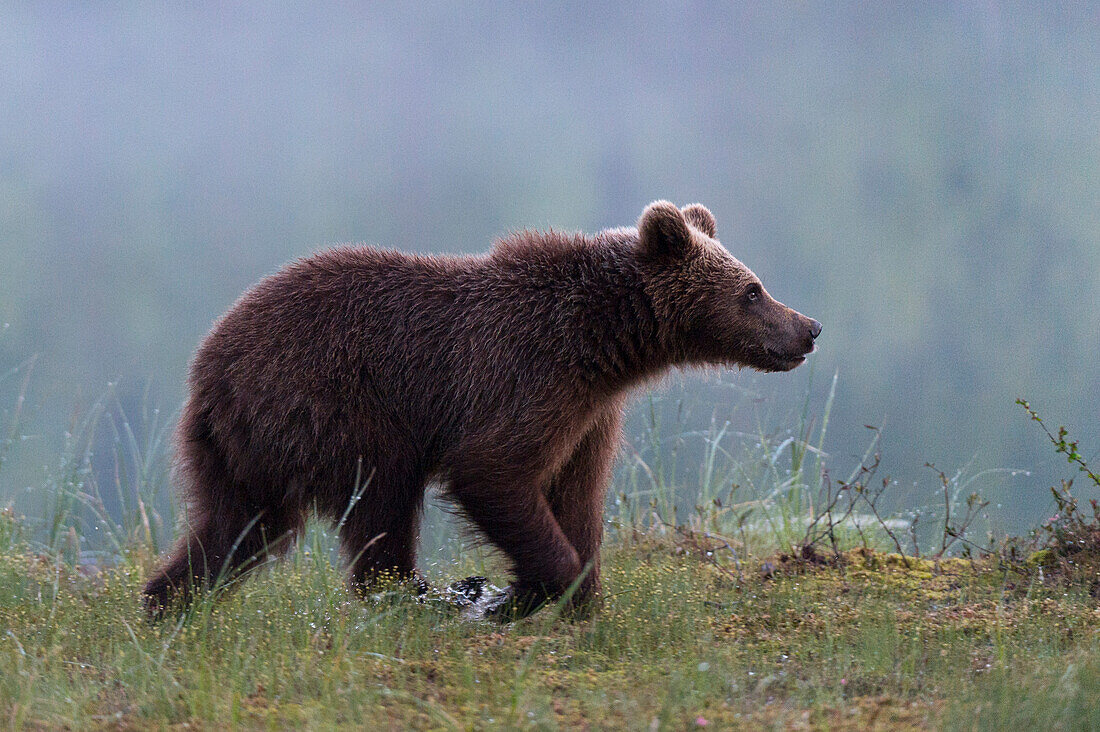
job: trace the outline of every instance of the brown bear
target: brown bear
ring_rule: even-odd
[[[822,325],[771,298],[756,276],[717,241],[714,217],[705,207],[657,201],[646,208],[637,226],[590,234],[521,232],[501,240],[488,255],[451,257],[413,255],[362,246],[332,249],[295,262],[255,285],[215,324],[190,365],[189,396],[176,433],[176,474],[188,507],[186,534],[145,588],[146,606],[154,615],[192,598],[194,588],[236,575],[292,542],[310,510],[338,524],[353,584],[362,588],[386,572],[416,580],[415,545],[426,484],[438,480],[463,513],[510,561],[516,581],[485,604],[484,614],[503,620],[524,615],[563,593],[580,577],[570,603],[581,610],[598,595],[603,506],[628,391],[676,366],[732,365],[784,372],[804,362]]]

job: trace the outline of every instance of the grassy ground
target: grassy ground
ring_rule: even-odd
[[[0,564],[0,714],[12,728],[286,727],[631,729],[746,728],[1006,728],[1100,728],[1100,611],[1086,581],[1042,580],[998,569],[991,561],[946,560],[938,566],[865,550],[848,551],[841,565],[798,566],[773,558],[766,577],[749,561],[741,586],[710,559],[671,539],[627,532],[611,536],[605,555],[605,604],[599,615],[580,623],[561,622],[550,609],[507,627],[467,622],[442,604],[420,604],[398,588],[364,603],[349,596],[337,567],[310,540],[281,563],[257,573],[218,602],[204,602],[179,623],[149,624],[139,612],[138,590],[152,557],[135,550],[113,569],[79,568],[28,550],[8,517]]]
[[[468,621],[441,601],[419,602],[402,588],[384,588],[367,600],[351,596],[333,559],[334,539],[323,527],[312,527],[288,558],[252,574],[231,591],[204,598],[182,619],[150,624],[140,611],[139,588],[171,537],[166,441],[170,419],[145,422],[140,443],[124,416],[99,404],[71,434],[41,489],[26,521],[0,510],[0,724],[25,729],[214,728],[512,729],[770,729],[1100,729],[1100,505],[1084,516],[1066,483],[1053,493],[1057,511],[1029,542],[1000,545],[1013,570],[997,559],[919,561],[880,551],[885,547],[916,548],[901,536],[917,524],[942,528],[924,551],[974,548],[963,536],[985,503],[965,496],[989,474],[941,476],[943,511],[911,505],[902,518],[885,515],[879,500],[892,483],[875,477],[875,442],[845,481],[828,477],[823,446],[833,390],[819,419],[804,414],[791,435],[733,435],[725,422],[695,434],[672,428],[664,438],[652,402],[650,429],[626,452],[612,495],[603,563],[604,603],[594,618],[579,622],[560,621],[553,607],[508,627]],[[439,585],[473,573],[506,578],[476,551],[456,560],[438,514],[427,523],[428,576]],[[1061,429],[1049,439],[1099,489],[1100,482]],[[113,484],[100,484],[90,465],[95,443],[114,457]],[[794,561],[778,553],[808,543],[830,561]],[[700,466],[676,466],[676,456],[694,439]],[[682,499],[685,486],[695,486],[694,509]],[[0,441],[0,460],[13,440]],[[3,434],[17,435],[15,418]]]

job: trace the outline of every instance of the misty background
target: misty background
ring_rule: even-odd
[[[4,4],[0,9],[0,324],[0,375],[37,353],[16,438],[0,477],[0,503],[32,501],[69,431],[113,382],[119,406],[134,422],[155,406],[165,418],[182,404],[188,358],[211,324],[245,288],[289,260],[335,243],[362,242],[416,252],[485,252],[496,237],[520,227],[598,230],[633,223],[649,201],[702,202],[714,212],[723,244],[759,274],[775,297],[825,324],[817,354],[790,375],[692,374],[670,378],[660,389],[659,406],[687,430],[728,418],[736,430],[793,430],[805,399],[819,414],[834,373],[839,377],[825,448],[845,474],[868,445],[868,424],[882,427],[882,472],[900,481],[902,502],[928,503],[938,487],[927,461],[947,471],[1018,467],[1031,474],[976,480],[1000,529],[1020,531],[1044,518],[1051,484],[1073,474],[1013,400],[1025,396],[1051,423],[1068,425],[1088,458],[1100,459],[1100,15],[1091,3],[566,3],[549,6],[428,2],[411,9],[387,4],[186,4]],[[8,423],[26,371],[0,382],[0,406]],[[629,439],[644,428],[649,406],[643,397],[632,412]]]

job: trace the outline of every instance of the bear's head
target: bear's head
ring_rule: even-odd
[[[647,290],[654,307],[662,338],[674,360],[681,363],[747,366],[762,371],[787,371],[799,366],[814,349],[814,342],[821,330],[822,324],[778,302],[765,290],[758,277],[717,242],[714,216],[698,203],[681,209],[666,201],[656,201],[646,208],[638,223],[638,257]]]

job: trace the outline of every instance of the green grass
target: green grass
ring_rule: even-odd
[[[603,562],[604,600],[599,613],[581,623],[561,620],[552,608],[509,626],[472,622],[441,601],[419,602],[400,587],[383,588],[366,600],[352,596],[336,563],[332,531],[314,524],[287,558],[258,570],[231,589],[206,596],[180,619],[152,624],[140,612],[140,587],[170,538],[171,512],[165,444],[171,421],[150,410],[135,431],[109,392],[70,433],[25,519],[10,508],[0,512],[0,723],[16,729],[212,728],[643,729],[737,728],[904,729],[1100,728],[1095,699],[1100,698],[1100,575],[1079,562],[1079,554],[1008,571],[994,559],[921,561],[882,551],[895,545],[882,531],[847,520],[835,533],[845,551],[838,562],[798,562],[789,557],[841,483],[827,478],[823,446],[835,381],[819,419],[806,408],[789,433],[737,435],[716,417],[702,433],[663,428],[651,402],[649,430],[623,455],[611,503]],[[426,526],[427,575],[439,585],[476,572],[504,581],[497,562],[480,551],[459,552],[436,512]],[[93,443],[113,457],[112,479],[101,485],[90,468]],[[848,468],[849,496],[875,495],[868,473]],[[944,477],[943,501],[957,501],[969,483]],[[684,454],[702,455],[701,465],[683,465]],[[860,497],[863,517],[875,507]],[[862,464],[872,461],[874,436]]]
[[[570,624],[548,610],[507,628],[465,621],[447,606],[420,603],[397,588],[363,602],[349,595],[339,571],[310,540],[283,562],[259,572],[216,601],[203,602],[179,622],[149,624],[139,612],[138,591],[152,557],[133,551],[116,567],[89,574],[10,541],[0,557],[0,705],[4,723],[16,728],[166,727],[185,723],[205,727],[515,728],[640,728],[685,729],[704,719],[713,728],[805,725],[826,728],[904,727],[997,728],[1020,722],[1065,729],[1095,727],[1100,675],[1097,604],[1085,588],[1028,581],[993,566],[956,559],[906,567],[894,556],[860,550],[847,553],[845,566],[780,570],[768,581],[753,573],[740,588],[713,564],[667,538],[613,536],[605,554],[606,603],[592,620]]]

